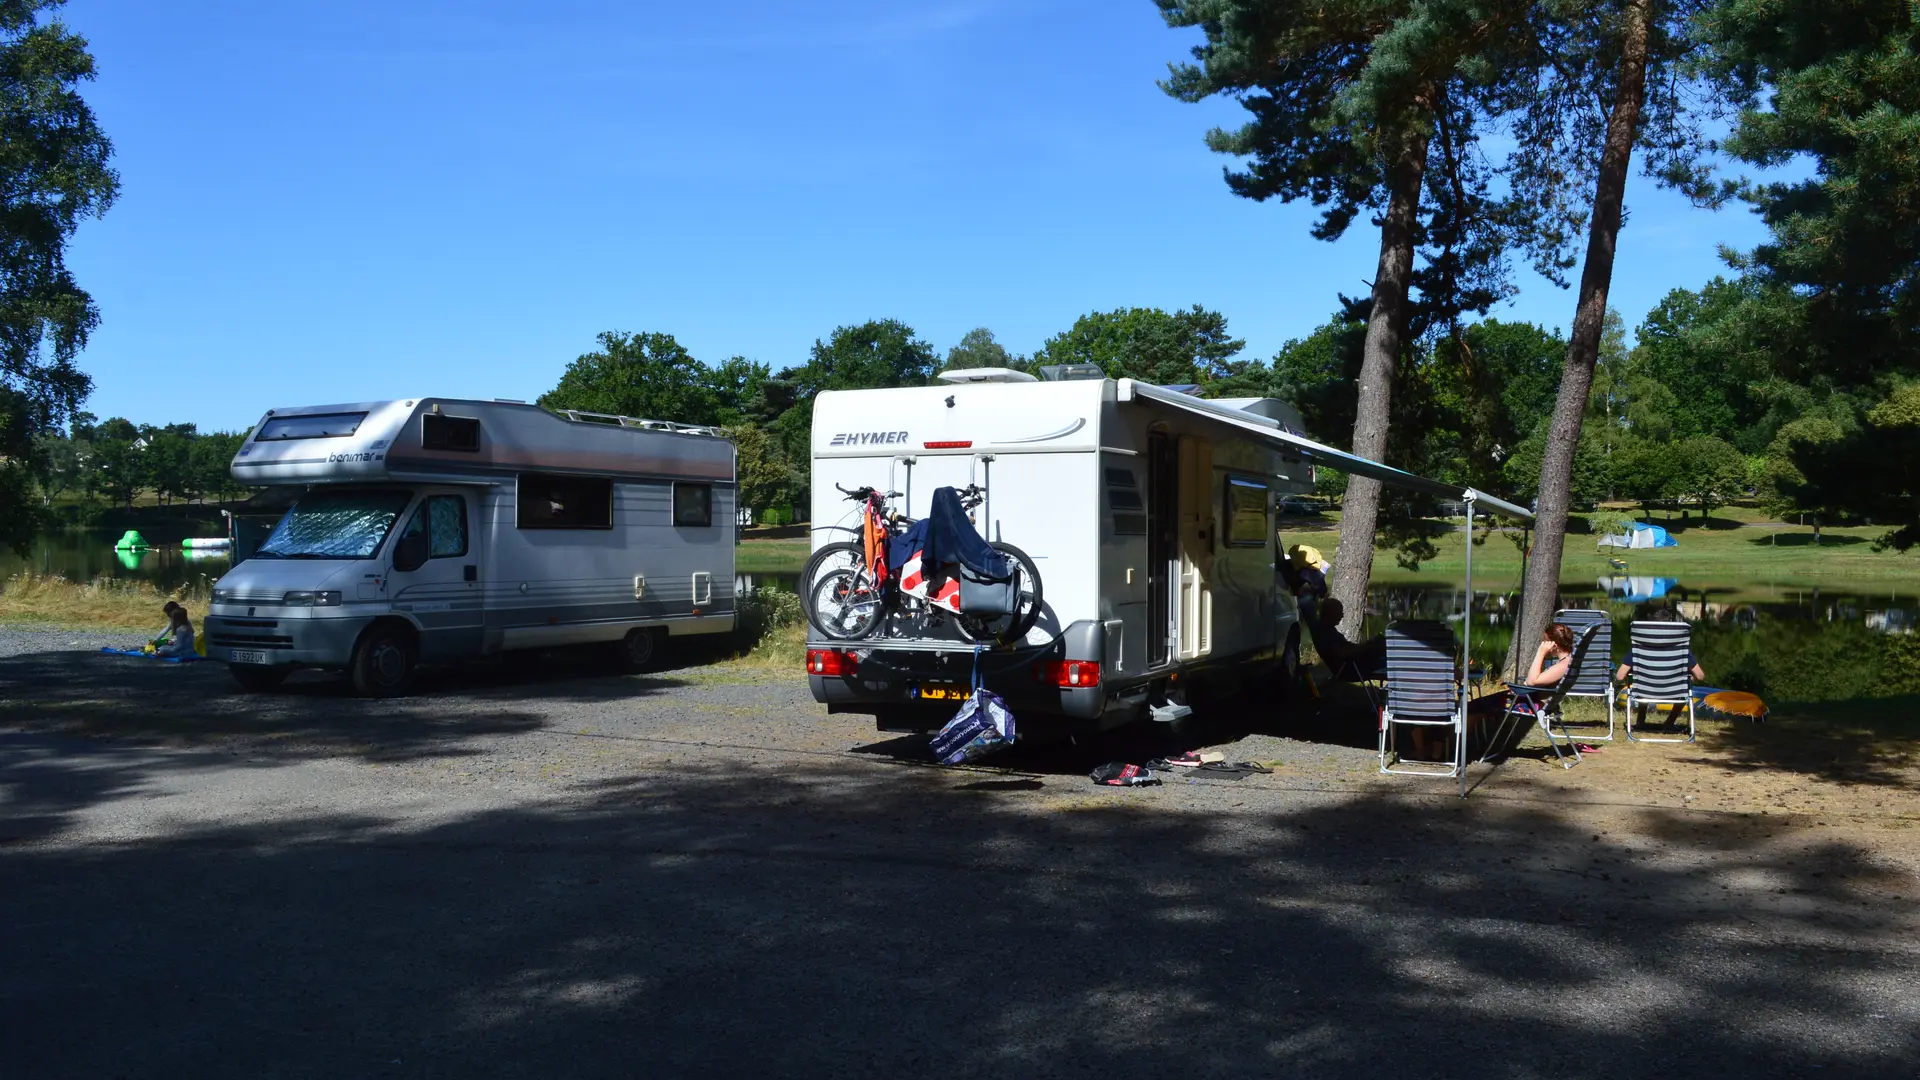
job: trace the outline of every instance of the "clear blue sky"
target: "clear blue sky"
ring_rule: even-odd
[[[1312,208],[1235,199],[1201,134],[1241,113],[1232,103],[1179,104],[1154,84],[1198,36],[1165,29],[1151,0],[855,0],[827,6],[771,0],[309,3],[71,0],[63,17],[91,41],[101,76],[86,92],[116,146],[124,193],[105,218],[82,226],[71,262],[103,314],[82,366],[97,380],[90,411],[148,422],[194,421],[206,429],[245,427],[269,407],[433,394],[534,398],[604,329],[667,331],[709,363],[737,354],[785,367],[837,325],[894,316],[942,350],[981,324],[1023,353],[1091,309],[1202,304],[1222,311],[1256,357],[1308,332],[1371,276],[1378,235],[1363,224],[1332,246],[1309,238]],[[1697,287],[1720,269],[1715,244],[1752,245],[1760,228],[1746,211],[1699,212],[1635,175],[1613,297],[1631,327],[1672,287]],[[1519,298],[1492,314],[1565,327],[1572,295],[1524,273]]]

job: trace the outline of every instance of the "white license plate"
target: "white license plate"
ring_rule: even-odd
[[[252,651],[236,650],[230,653],[230,663],[259,664],[263,665],[267,663],[267,654],[262,651]]]

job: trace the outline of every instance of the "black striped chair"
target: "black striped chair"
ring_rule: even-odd
[[[1691,669],[1690,626],[1682,621],[1637,621],[1632,623],[1628,673],[1625,730],[1628,739],[1633,741],[1680,743],[1695,741],[1695,731]],[[1642,706],[1666,705],[1685,708],[1687,733],[1684,738],[1656,738],[1634,734],[1634,715]]]
[[[1607,708],[1607,728],[1604,736],[1581,733],[1582,741],[1593,742],[1615,741],[1617,691],[1615,686],[1612,641],[1613,622],[1610,613],[1603,609],[1563,609],[1554,613],[1552,621],[1568,626],[1578,636],[1589,626],[1599,628],[1589,650],[1575,666],[1575,681],[1565,693],[1565,697],[1588,697],[1605,699]]]
[[[1385,773],[1443,776],[1464,774],[1464,710],[1458,678],[1458,652],[1455,636],[1445,623],[1434,621],[1402,621],[1389,626],[1386,633],[1387,648],[1386,701],[1380,712],[1379,731],[1380,770]],[[1399,756],[1395,736],[1400,728],[1425,730],[1444,729],[1453,732],[1451,761],[1420,761]]]

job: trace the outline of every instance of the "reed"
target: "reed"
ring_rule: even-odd
[[[56,575],[21,573],[0,582],[0,621],[50,623],[71,626],[158,630],[166,624],[161,608],[169,599],[185,604],[196,621],[205,611],[210,598],[211,581],[202,580],[169,592],[143,580],[101,577],[86,583],[75,583]]]

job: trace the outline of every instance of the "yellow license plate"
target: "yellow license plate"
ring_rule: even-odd
[[[964,700],[970,696],[970,692],[966,686],[950,684],[922,684],[912,689],[913,696],[921,700]]]

